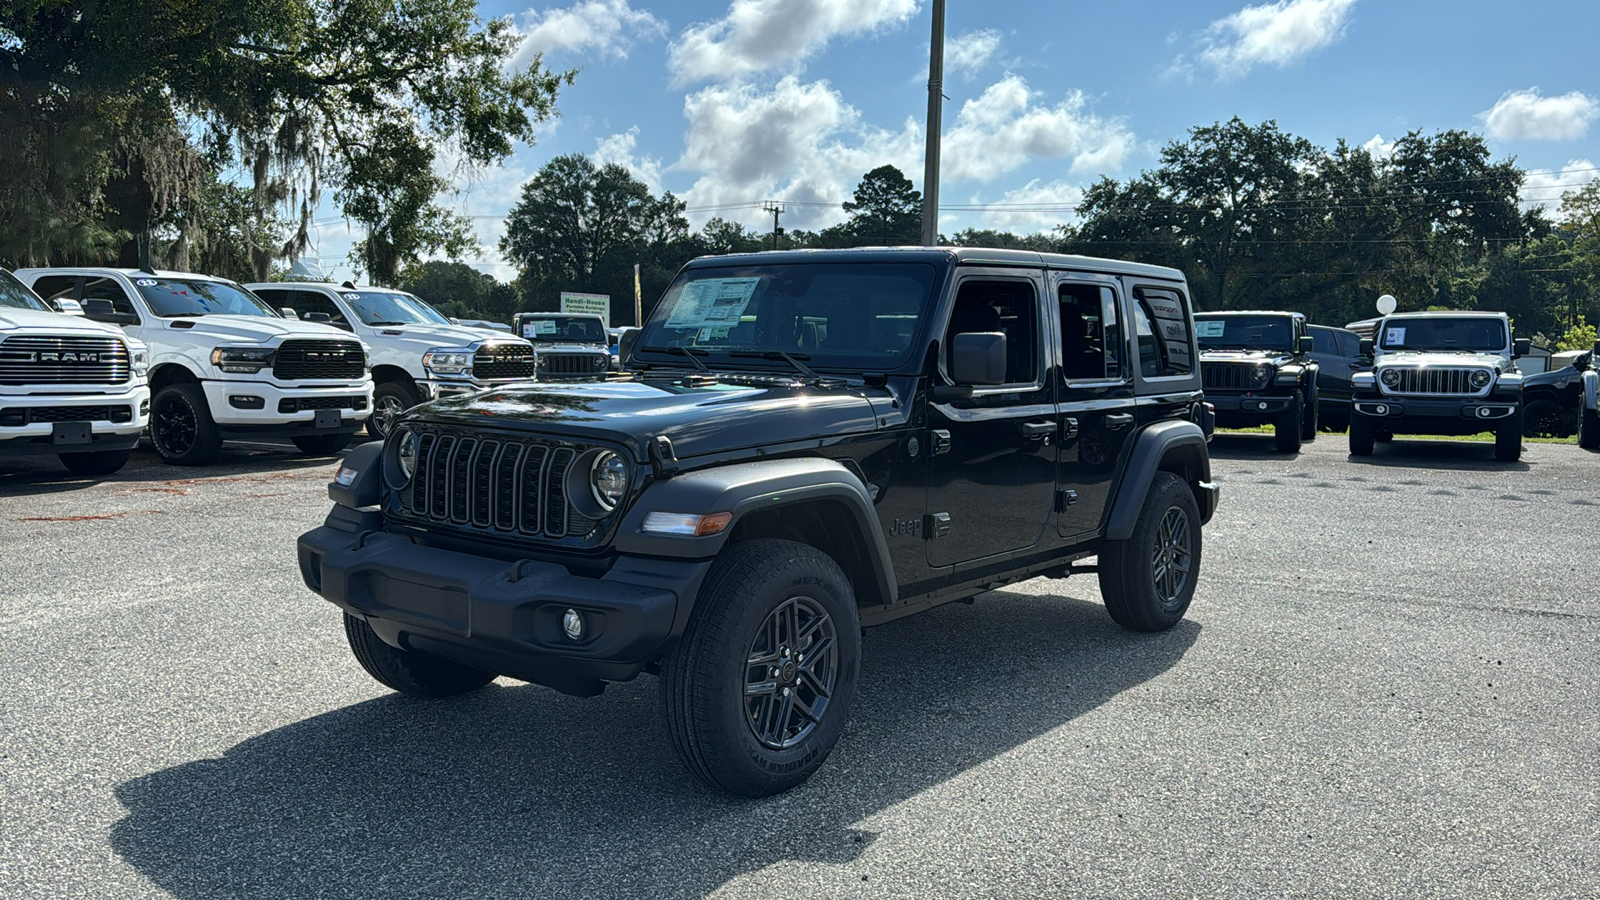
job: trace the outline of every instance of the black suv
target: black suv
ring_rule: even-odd
[[[1315,440],[1318,424],[1318,365],[1312,357],[1313,341],[1302,313],[1276,311],[1233,311],[1196,314],[1195,320],[1206,399],[1215,406],[1218,427],[1251,427],[1270,424],[1274,427],[1276,445],[1279,451],[1297,453],[1304,441]]]
[[[375,679],[405,694],[440,697],[477,689],[500,674],[587,696],[646,671],[661,676],[666,721],[679,757],[700,779],[738,795],[765,796],[799,784],[821,764],[840,735],[857,685],[861,629],[1024,579],[1096,570],[1110,617],[1132,630],[1161,631],[1180,621],[1193,596],[1202,558],[1201,527],[1216,509],[1186,285],[1180,271],[1146,265],[1016,251],[912,248],[738,255],[697,259],[680,272],[622,358],[628,373],[604,382],[520,385],[429,403],[405,413],[388,439],[352,450],[329,489],[335,508],[297,547],[305,583],[341,608],[352,652]]]
[[[524,312],[515,315],[513,325],[515,332],[534,344],[536,357],[536,378],[542,381],[593,380],[606,377],[611,367],[610,340],[603,317],[589,314]]]

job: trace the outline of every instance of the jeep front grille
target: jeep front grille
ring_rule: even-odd
[[[603,375],[609,370],[609,354],[563,353],[552,353],[546,352],[539,355],[539,371],[544,375],[565,377]]]
[[[1256,363],[1201,363],[1203,390],[1255,390],[1266,386],[1266,380],[1258,380],[1255,376]]]
[[[1471,385],[1472,373],[1487,371],[1480,368],[1396,368],[1400,375],[1399,383],[1393,389],[1384,384],[1384,389],[1387,393],[1421,395],[1462,396],[1484,395],[1489,387],[1477,388]]]
[[[428,525],[491,532],[514,538],[555,539],[588,536],[598,523],[570,508],[565,491],[565,478],[572,464],[588,448],[555,442],[518,440],[443,433],[420,432],[416,470],[410,483],[398,493],[399,516]]]
[[[477,350],[474,357],[473,375],[480,380],[532,379],[535,375],[535,359],[532,347],[520,344],[487,344]]]
[[[64,384],[124,384],[131,378],[131,364],[126,344],[114,338],[63,336],[14,336],[0,343],[0,385]]]
[[[359,342],[352,340],[299,339],[285,341],[277,351],[273,371],[275,377],[282,380],[306,380],[315,379],[358,380],[363,377],[366,367],[365,355]]]

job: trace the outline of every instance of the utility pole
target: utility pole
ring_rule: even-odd
[[[938,207],[942,96],[942,81],[945,5],[944,0],[933,0],[928,93],[927,129],[923,196],[922,245],[933,246],[938,242]]]
[[[773,217],[773,250],[778,250],[778,239],[784,232],[779,223],[779,218],[784,211],[783,203],[776,201],[766,201],[762,208],[764,212],[770,213]]]

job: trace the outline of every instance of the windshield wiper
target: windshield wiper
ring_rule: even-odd
[[[756,358],[770,360],[781,360],[787,362],[806,377],[817,380],[821,380],[819,375],[800,361],[801,359],[810,360],[810,356],[806,354],[798,354],[792,355],[777,349],[756,351],[731,351],[728,356],[738,358]]]
[[[710,355],[708,351],[696,348],[687,348],[679,346],[662,347],[658,346],[645,346],[638,349],[648,352],[653,352],[685,357],[700,371],[710,373],[710,369],[697,358],[700,356]]]

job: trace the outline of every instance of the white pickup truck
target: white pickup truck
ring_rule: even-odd
[[[56,454],[69,471],[81,475],[107,475],[124,466],[148,421],[150,394],[146,378],[147,358],[145,346],[113,327],[56,312],[8,272],[0,268],[0,454],[39,453]]]
[[[249,284],[248,288],[270,304],[301,319],[314,318],[356,335],[369,346],[375,387],[373,412],[366,427],[370,436],[385,438],[399,413],[419,403],[449,395],[471,393],[514,382],[532,380],[535,375],[535,353],[532,343],[504,332],[454,324],[421,299],[403,291],[344,283],[285,282]]]
[[[342,448],[370,415],[373,391],[365,348],[357,338],[326,325],[289,319],[232,281],[199,274],[117,268],[43,268],[18,270],[17,277],[44,297],[76,300],[83,304],[86,318],[119,326],[149,347],[152,443],[166,462],[185,465],[202,464],[215,458],[224,438],[290,438],[305,454],[326,456]]]

